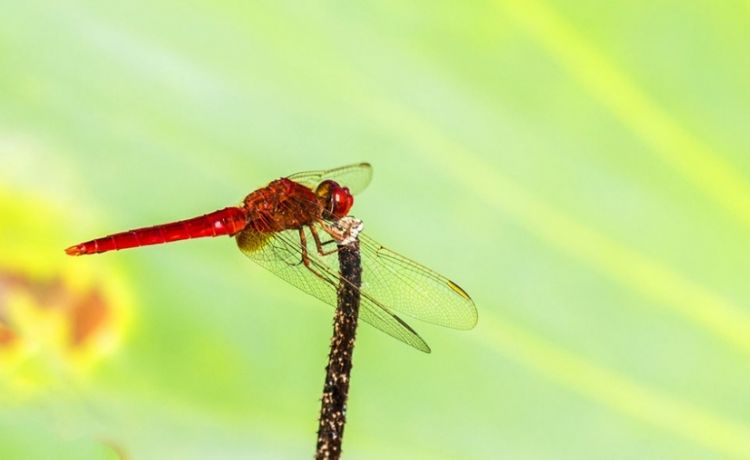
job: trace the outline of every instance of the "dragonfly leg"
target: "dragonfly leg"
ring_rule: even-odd
[[[330,255],[338,252],[338,247],[332,250],[328,251],[324,250],[323,246],[333,243],[337,243],[333,239],[325,242],[321,242],[320,237],[314,225],[310,225],[309,227],[312,235],[315,242],[318,253],[322,256]]]
[[[310,268],[310,261],[308,251],[307,241],[306,236],[304,232],[304,228],[301,226],[298,230],[299,234],[301,250],[301,255],[302,259],[301,262],[308,268]]]
[[[308,270],[323,280],[329,282],[326,278],[313,267],[309,257],[306,237],[304,233],[304,228],[302,227],[298,230],[300,239],[301,251],[302,262]]]

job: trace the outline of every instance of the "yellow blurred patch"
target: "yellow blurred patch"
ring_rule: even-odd
[[[114,352],[120,345],[128,329],[133,300],[124,278],[111,261],[97,261],[92,264],[77,264],[62,252],[68,239],[63,225],[70,220],[59,206],[19,193],[14,193],[0,188],[0,275],[0,381],[16,396],[31,396],[53,385],[63,377],[86,375],[97,362]]]

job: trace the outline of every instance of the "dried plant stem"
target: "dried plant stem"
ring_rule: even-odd
[[[340,244],[338,252],[341,280],[338,289],[338,305],[335,313],[334,328],[321,404],[316,455],[317,460],[334,460],[340,458],[343,434],[346,418],[346,407],[359,309],[361,277],[362,273],[358,239],[346,244]]]

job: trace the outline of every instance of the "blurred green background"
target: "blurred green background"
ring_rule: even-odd
[[[480,320],[475,331],[461,332],[413,323],[434,349],[431,355],[422,354],[365,325],[360,329],[344,446],[346,459],[687,459],[750,458],[750,236],[750,54],[750,2],[504,0],[469,2],[225,2],[72,2],[2,1],[0,20],[0,320],[7,330],[0,330],[0,459],[173,459],[311,458],[333,310],[281,281],[246,259],[228,238],[198,240],[86,258],[66,258],[63,247],[111,232],[189,217],[231,205],[275,177],[367,160],[375,167],[374,181],[353,207],[373,238],[455,279],[476,299]]]

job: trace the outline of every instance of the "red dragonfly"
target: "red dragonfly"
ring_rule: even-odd
[[[348,215],[353,203],[353,195],[365,189],[372,178],[372,167],[367,162],[326,170],[303,172],[275,180],[248,195],[241,206],[226,208],[194,218],[114,234],[66,248],[66,254],[77,256],[202,237],[233,236],[242,252],[257,263],[301,290],[335,307],[337,303],[337,287],[340,281],[336,257],[329,256],[336,250],[325,250],[326,246],[337,241],[336,222]],[[362,275],[360,319],[398,339],[424,352],[430,352],[429,346],[399,315],[405,315],[430,323],[451,328],[465,330],[473,328],[477,321],[477,312],[473,301],[465,291],[449,279],[384,247],[362,233],[359,237],[362,262]]]

